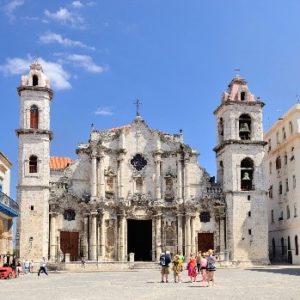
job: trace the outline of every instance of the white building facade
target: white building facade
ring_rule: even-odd
[[[269,191],[268,202],[269,242],[270,261],[290,262],[288,263],[300,264],[299,244],[300,232],[300,220],[297,210],[300,205],[300,184],[299,186],[300,174],[300,104],[296,104],[266,132],[264,139],[268,144],[266,147],[265,165],[267,181]]]

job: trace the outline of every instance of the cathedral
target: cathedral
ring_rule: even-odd
[[[20,99],[20,124],[16,131],[19,141],[18,175],[17,198],[20,208],[20,215],[18,223],[18,253],[20,258],[38,260],[43,256],[53,262],[64,261],[78,261],[82,257],[96,262],[128,261],[130,256],[136,261],[158,261],[161,253],[167,250],[174,254],[180,251],[186,256],[199,250],[214,249],[221,259],[236,264],[268,264],[266,193],[262,163],[264,152],[262,121],[262,108],[264,104],[249,91],[246,81],[239,76],[233,78],[214,113],[216,118],[217,145],[214,149],[217,163],[217,182],[198,163],[198,152],[183,142],[183,133],[170,134],[150,128],[139,112],[130,124],[105,130],[92,129],[89,140],[83,144],[79,144],[76,150],[77,156],[75,160],[64,157],[50,157],[50,144],[52,139],[50,106],[53,96],[49,80],[38,62],[34,62],[30,67],[29,75],[22,76],[18,92]]]

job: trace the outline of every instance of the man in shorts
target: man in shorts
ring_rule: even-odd
[[[168,251],[165,252],[167,253],[162,253],[160,257],[160,264],[162,268],[161,269],[161,282],[164,283],[164,282],[168,283],[169,267],[170,262],[171,264],[171,259],[170,252]]]

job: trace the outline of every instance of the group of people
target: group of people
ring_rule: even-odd
[[[214,255],[214,251],[210,248],[207,252],[203,252],[199,251],[197,255],[191,253],[186,267],[187,272],[191,282],[196,282],[198,274],[201,274],[202,280],[201,280],[208,288],[210,285],[215,286],[215,280],[214,276],[216,269],[216,261],[217,257]],[[168,283],[168,276],[170,272],[170,265],[172,262],[172,267],[174,278],[174,282],[178,283],[182,282],[181,275],[183,271],[183,266],[185,258],[180,252],[172,258],[170,252],[166,250],[166,253],[162,253],[160,257],[161,273],[161,283]]]

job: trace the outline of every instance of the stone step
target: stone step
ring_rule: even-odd
[[[159,263],[155,262],[134,262],[133,265],[133,269],[160,269],[160,267]]]

